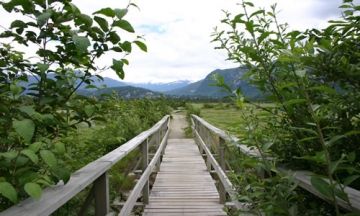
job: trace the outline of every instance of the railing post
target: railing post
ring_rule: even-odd
[[[194,124],[193,127],[193,131],[194,129],[193,133],[194,137],[196,133],[195,131],[197,131],[197,121],[194,117],[193,119],[193,116],[191,116],[192,119]]]
[[[104,216],[108,214],[110,209],[109,202],[109,191],[108,176],[106,171],[105,173],[100,176],[99,178],[94,181],[94,187],[95,207],[95,215],[98,216]]]
[[[225,140],[221,137],[219,137],[219,161],[221,169],[226,173],[225,153]],[[219,187],[220,203],[223,204],[226,202],[226,191],[223,184],[220,181],[219,183]]]
[[[157,147],[158,149],[161,143],[160,132],[160,129],[156,134],[156,139]],[[160,170],[161,157],[160,156],[156,163],[156,171],[159,172]]]
[[[148,138],[141,144],[142,158],[142,168],[143,174],[144,172],[148,166],[148,146],[149,138]],[[145,184],[142,191],[143,197],[143,201],[144,205],[148,204],[149,202],[149,179]]]

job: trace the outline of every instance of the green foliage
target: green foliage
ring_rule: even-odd
[[[124,65],[129,63],[125,57],[129,55],[131,51],[130,46],[134,43],[146,50],[141,37],[134,35],[134,30],[130,23],[124,19],[131,4],[126,8],[115,9],[109,8],[100,9],[92,15],[83,14],[70,0],[64,1],[10,0],[5,2],[0,0],[1,7],[9,13],[15,12],[22,18],[12,21],[9,28],[0,32],[0,169],[0,211],[29,196],[36,198],[41,196],[42,188],[55,184],[62,180],[66,183],[69,179],[72,168],[68,150],[73,148],[61,140],[73,134],[85,124],[90,126],[103,117],[104,109],[100,102],[93,98],[88,98],[74,94],[82,86],[92,88],[93,77],[99,70],[95,62],[100,58],[106,57],[110,50],[116,51],[118,55],[112,55],[114,64],[100,70],[113,69],[120,78],[124,78]],[[25,47],[30,47],[26,53],[20,52]],[[120,38],[129,38],[128,42]],[[119,32],[119,28],[127,30]]]
[[[287,24],[280,24],[277,18],[276,4],[270,10],[256,9],[251,2],[242,1],[243,12],[235,15],[225,12],[225,17],[222,21],[224,29],[216,29],[213,38],[219,44],[216,49],[225,49],[229,55],[227,59],[248,67],[246,79],[261,89],[268,98],[275,105],[270,108],[255,104],[250,110],[248,106],[243,107],[243,96],[239,90],[234,94],[234,99],[243,114],[244,121],[241,130],[247,131],[242,138],[242,142],[257,149],[262,157],[261,164],[269,177],[276,169],[263,158],[268,154],[291,167],[311,170],[328,178],[329,183],[314,175],[311,182],[315,188],[333,202],[336,215],[341,214],[335,197],[348,201],[340,183],[344,183],[346,179],[356,179],[360,171],[358,155],[360,154],[358,146],[360,138],[359,134],[360,128],[358,122],[360,110],[359,97],[359,87],[360,73],[358,65],[359,60],[359,7],[351,1],[344,1],[343,7],[343,16],[342,20],[329,21],[329,26],[323,30],[313,29],[302,32],[298,31],[289,31]],[[277,207],[271,210],[261,205],[270,201],[271,197],[262,199],[256,206],[269,214],[281,215],[286,213],[277,212],[281,207],[282,202],[273,204]],[[281,186],[282,182],[270,179],[263,180],[271,182],[273,187]],[[291,197],[285,197],[284,201],[290,203],[294,201]],[[353,180],[352,185],[358,188],[360,183]],[[220,80],[219,85],[223,85]],[[255,109],[262,112],[253,111]]]

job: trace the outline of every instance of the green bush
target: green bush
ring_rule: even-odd
[[[358,122],[360,110],[360,71],[358,66],[360,61],[360,47],[358,42],[360,35],[359,15],[360,7],[349,0],[343,0],[343,19],[330,21],[329,26],[323,30],[314,29],[303,31],[289,31],[287,24],[281,24],[277,18],[277,12],[276,5],[272,5],[271,10],[256,9],[253,3],[248,1],[241,1],[242,12],[234,15],[225,11],[225,17],[222,21],[227,27],[217,30],[214,34],[214,41],[219,43],[218,49],[225,49],[228,53],[228,59],[246,67],[248,71],[243,78],[255,85],[268,96],[268,101],[274,104],[270,107],[259,105],[252,107],[243,107],[244,99],[240,91],[235,93],[234,99],[244,116],[245,123],[242,129],[247,132],[241,141],[246,144],[254,147],[260,152],[262,157],[270,153],[278,161],[294,169],[305,169],[313,171],[319,175],[311,176],[311,183],[320,193],[333,202],[335,215],[340,215],[339,205],[337,198],[347,201],[347,197],[343,190],[341,184],[353,186],[359,188],[359,175],[360,171],[359,160],[360,150],[358,146],[360,138],[360,130]],[[290,196],[284,200],[277,203],[272,202],[273,198],[264,196],[260,202],[254,201],[258,207],[265,211],[271,210],[267,214],[282,215],[293,214],[289,212],[276,212],[283,209],[283,202],[291,203],[295,200]],[[276,170],[276,166],[262,159],[259,164],[265,168],[271,177],[271,170]],[[269,187],[282,187],[283,183],[275,181]],[[319,176],[328,178],[329,182],[323,181]],[[266,179],[263,183],[272,182],[272,179]]]

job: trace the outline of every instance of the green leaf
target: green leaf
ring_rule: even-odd
[[[126,9],[114,9],[115,14],[118,19],[121,19],[127,14],[128,10]]]
[[[42,189],[41,188],[38,184],[30,182],[31,183],[26,183],[24,187],[25,192],[33,198],[36,199],[40,199],[42,193]]]
[[[349,200],[348,199],[348,195],[343,191],[338,188],[337,189],[336,187],[334,191],[336,196],[345,201]]]
[[[129,65],[129,61],[126,59],[121,59],[121,60],[124,64]]]
[[[26,119],[22,120],[14,120],[13,122],[13,126],[15,130],[26,142],[30,142],[33,136],[35,130],[35,126],[34,122],[30,119]]]
[[[94,19],[98,24],[102,30],[106,32],[109,31],[109,25],[106,19],[96,16],[95,15]]]
[[[37,114],[37,113],[33,107],[34,106],[23,106],[18,109],[21,111],[21,112],[26,114],[31,117],[32,116],[36,114]]]
[[[52,13],[49,11],[47,11],[41,14],[37,17],[37,22],[40,27],[41,27],[46,24],[49,18],[51,17]]]
[[[113,65],[111,67],[116,73],[119,77],[119,78],[124,79],[124,74],[123,65],[124,65],[122,61],[120,61],[113,59]]]
[[[10,28],[24,28],[28,25],[26,23],[20,20],[16,20],[12,22],[10,26]]]
[[[325,85],[319,85],[321,86],[317,86],[308,88],[309,90],[313,90],[323,92],[321,93],[335,94],[337,93],[336,90]]]
[[[95,107],[91,105],[86,105],[84,108],[84,110],[87,116],[89,117],[94,114],[95,110]]]
[[[331,137],[331,139],[326,141],[325,140],[325,145],[330,147],[331,146],[337,142],[339,140],[346,137],[346,135],[338,135]]]
[[[147,52],[147,47],[143,42],[139,41],[134,41],[134,42],[142,51]]]
[[[54,147],[57,153],[62,154],[66,153],[66,149],[64,143],[60,142],[56,142],[54,145]]]
[[[349,153],[347,156],[348,161],[353,162],[354,162],[356,158],[356,154],[353,150],[353,152]]]
[[[101,14],[112,18],[113,17],[115,16],[115,11],[112,9],[108,7],[106,8],[104,8],[97,11],[92,14]]]
[[[12,95],[17,95],[21,94],[23,90],[21,86],[20,86],[15,83],[16,84],[11,84],[10,87],[10,91],[14,94]]]
[[[325,153],[324,151],[319,151],[321,152],[316,152],[316,154],[312,156],[308,155],[307,155],[300,157],[293,157],[297,159],[302,159],[306,160],[313,161],[320,164],[326,164],[326,160]]]
[[[253,22],[247,22],[245,23],[246,27],[246,30],[250,32],[251,33],[255,32],[254,31],[254,26]]]
[[[73,38],[74,43],[77,48],[78,51],[82,53],[87,51],[87,48],[91,45],[89,39],[86,37],[74,35],[72,38]]]
[[[37,66],[38,70],[42,73],[44,73],[49,69],[49,65],[47,64],[38,63]]]
[[[130,53],[132,50],[132,46],[130,42],[126,41],[124,43],[120,44],[121,48],[125,51]]]
[[[289,106],[300,104],[302,104],[306,102],[306,99],[302,99],[298,98],[300,99],[292,99],[284,102],[284,105]]]
[[[33,144],[29,145],[29,149],[34,152],[36,152],[34,153],[38,152],[43,144],[44,143],[38,142],[34,142],[36,143],[31,143]]]
[[[116,44],[121,40],[117,33],[112,31],[112,32],[109,33],[109,40],[114,44]]]
[[[341,164],[343,161],[344,163],[343,157],[342,157],[338,160],[330,163],[330,173],[333,174],[337,169],[340,163]]]
[[[56,176],[58,180],[63,180],[65,184],[69,181],[71,175],[69,171],[65,168],[63,167],[57,166],[51,169],[52,173]]]
[[[17,193],[15,189],[10,183],[6,182],[0,182],[0,194],[11,201],[11,202],[16,203],[17,201]]]
[[[75,20],[75,23],[78,25],[84,24],[86,26],[91,27],[93,23],[93,21],[91,17],[85,14],[79,14]]]
[[[115,45],[112,49],[113,51],[118,52],[123,52],[123,49],[120,47],[115,47]]]
[[[254,12],[248,17],[250,18],[259,14],[265,13],[265,11],[263,10],[259,10]]]
[[[272,33],[265,31],[267,32],[263,32],[258,39],[258,42],[259,44],[271,34]]]
[[[351,175],[353,176],[346,177],[344,180],[344,185],[349,185],[356,180],[360,178],[360,175]]]
[[[57,160],[55,156],[51,151],[47,150],[41,150],[40,153],[40,155],[44,162],[50,167],[55,167],[57,164]]]
[[[119,21],[115,21],[113,24],[113,26],[115,26],[120,28],[129,32],[134,33],[135,31],[132,26],[128,21],[124,20],[117,20]]]
[[[251,2],[243,2],[244,5],[247,5],[251,7],[254,7],[254,4]]]
[[[37,164],[39,160],[37,154],[36,156],[35,152],[29,149],[25,149],[21,151],[21,155],[22,154],[28,157],[33,163]]]
[[[27,0],[13,0],[11,1],[6,2],[8,3],[3,3],[3,7],[6,11],[11,12],[15,7],[16,6],[22,6],[23,10],[26,12],[32,12],[33,8],[34,10],[34,6],[32,2],[33,1]]]
[[[7,151],[9,152],[0,153],[0,157],[1,156],[3,157],[11,160],[17,157],[18,156],[18,152],[14,151]]]
[[[70,2],[66,3],[69,5],[72,12],[76,14],[79,14],[80,12],[79,8],[77,6]]]
[[[325,181],[325,180],[318,176],[312,176],[311,179],[311,183],[312,185],[315,189],[326,197],[330,199],[332,196],[332,191],[330,186],[328,182]]]

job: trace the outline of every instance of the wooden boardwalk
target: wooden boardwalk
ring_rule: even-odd
[[[204,161],[200,154],[199,150],[193,139],[169,139],[161,165],[154,184],[150,194],[149,204],[145,208],[144,215],[148,216],[153,215],[195,215],[227,215],[223,210],[224,205],[219,204],[219,195],[215,186],[215,183],[207,169]]]

